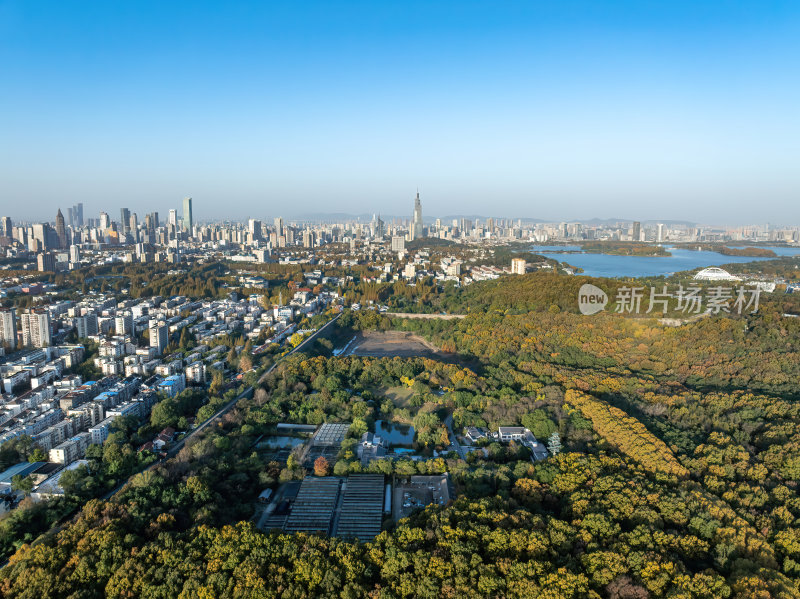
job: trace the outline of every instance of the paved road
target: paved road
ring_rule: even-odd
[[[384,315],[391,317],[414,319],[439,319],[444,320],[461,319],[465,318],[465,315],[453,314],[434,314],[412,313],[397,313],[385,312]]]
[[[466,460],[466,453],[461,446],[458,441],[453,431],[452,426],[452,416],[450,413],[445,420],[445,424],[447,428],[450,441],[451,445],[449,449],[452,451],[456,451],[462,459]]]

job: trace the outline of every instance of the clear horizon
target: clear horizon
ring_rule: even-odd
[[[800,5],[788,3],[675,2],[660,6],[631,2],[502,3],[303,3],[190,4],[145,2],[130,4],[13,1],[0,4],[0,74],[7,90],[0,98],[0,212],[17,220],[53,220],[57,210],[83,201],[87,218],[104,210],[117,221],[121,206],[142,214],[179,209],[182,197],[193,196],[198,221],[322,213],[411,215],[415,188],[420,189],[426,220],[438,215],[469,214],[559,222],[591,219],[680,220],[723,225],[800,225],[800,170],[795,166],[800,144],[800,81],[795,75],[800,49]]]

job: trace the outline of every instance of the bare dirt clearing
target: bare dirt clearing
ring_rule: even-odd
[[[423,338],[412,333],[401,331],[360,331],[349,344],[345,355],[377,357],[414,357],[419,356],[440,359],[453,356],[442,351],[437,347]]]

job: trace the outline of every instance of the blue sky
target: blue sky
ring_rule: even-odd
[[[87,216],[104,209],[116,217],[122,205],[140,213],[177,207],[183,195],[192,195],[198,219],[288,216],[314,212],[409,214],[419,186],[426,216],[466,213],[561,220],[594,217],[800,224],[800,2],[757,2],[339,2],[33,2],[0,0],[0,212],[16,218],[52,218],[56,210],[83,200]]]

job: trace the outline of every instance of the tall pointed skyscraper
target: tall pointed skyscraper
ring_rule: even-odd
[[[57,214],[56,219],[56,232],[58,237],[59,243],[59,248],[68,248],[66,234],[65,219],[59,207]]]
[[[421,203],[418,190],[417,192],[414,207],[413,219],[412,219],[410,240],[414,240],[423,237],[423,227]]]

